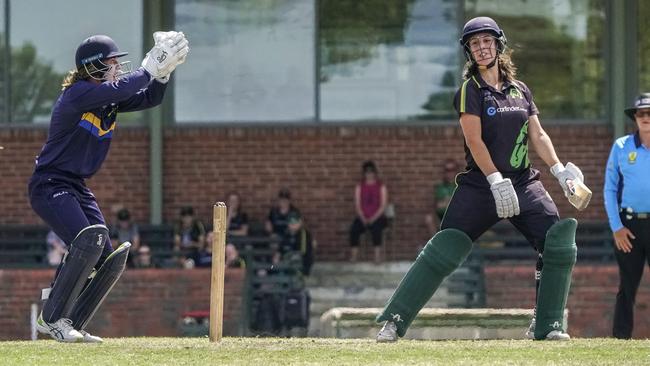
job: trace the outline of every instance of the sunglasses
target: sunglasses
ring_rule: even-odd
[[[650,109],[648,110],[640,110],[636,111],[635,116],[636,117],[650,117]]]

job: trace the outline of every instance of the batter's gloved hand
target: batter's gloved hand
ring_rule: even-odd
[[[583,174],[579,168],[575,165],[570,162],[566,164],[566,168],[562,163],[557,163],[550,168],[551,173],[557,178],[559,183],[563,190],[566,197],[568,197],[572,194],[570,185],[566,182],[569,181],[577,180],[584,183],[584,178]]]
[[[142,62],[142,67],[154,78],[159,79],[164,83],[167,76],[180,64],[184,62],[189,50],[189,43],[182,32],[173,32],[175,34],[169,34],[166,36],[158,35],[157,37],[154,33],[154,38],[157,42],[151,50],[146,55]],[[160,32],[163,33],[171,33],[171,32]]]
[[[490,188],[494,197],[497,211],[498,218],[508,218],[520,214],[519,202],[514,188],[510,179],[508,178],[504,179],[501,173],[495,172],[486,177],[490,185]]]

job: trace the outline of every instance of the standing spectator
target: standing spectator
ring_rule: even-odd
[[[47,247],[47,261],[50,266],[59,266],[63,258],[67,252],[67,246],[63,240],[52,230],[50,230],[47,235],[46,239]]]
[[[387,188],[381,181],[378,176],[378,171],[377,167],[373,161],[365,161],[362,166],[362,180],[355,187],[354,199],[357,216],[350,227],[349,236],[349,240],[351,248],[350,259],[352,262],[356,262],[358,255],[358,247],[360,243],[360,236],[364,231],[369,230],[371,234],[374,250],[374,259],[375,263],[381,262],[381,255],[382,235],[383,231],[387,226],[387,220],[384,213],[387,207],[388,195]]]
[[[619,268],[620,281],[616,301],[613,325],[613,337],[629,340],[632,335],[634,319],[633,310],[636,296],[646,261],[650,264],[650,191],[650,93],[643,93],[636,100],[634,106],[625,110],[626,115],[637,123],[637,131],[629,135],[617,139],[613,145],[607,163],[604,190],[604,201],[609,223],[615,242],[615,254]]]
[[[115,239],[117,244],[119,245],[125,242],[130,242],[131,245],[127,259],[127,265],[134,268],[141,245],[138,225],[131,220],[131,216],[129,210],[124,207],[117,212],[117,224],[111,228],[110,234],[111,240]]]
[[[455,160],[451,159],[446,159],[443,165],[442,181],[434,186],[434,200],[435,210],[434,214],[427,214],[425,217],[425,223],[430,234],[432,235],[436,233],[439,229],[440,224],[456,187],[455,177],[458,172],[459,167]]]
[[[277,203],[270,209],[266,223],[266,230],[270,235],[282,238],[287,233],[288,225],[288,219],[291,214],[296,214],[300,217],[300,212],[291,202],[291,194],[288,188],[283,188],[278,192]]]
[[[186,268],[190,268],[194,266],[194,258],[203,247],[204,249],[206,233],[204,225],[200,220],[194,217],[194,211],[192,206],[186,206],[181,209],[179,218],[174,228],[174,249],[179,255],[180,264]]]
[[[249,231],[248,216],[242,209],[241,200],[239,194],[235,193],[228,194],[226,205],[227,205],[227,234],[230,236],[247,236]]]

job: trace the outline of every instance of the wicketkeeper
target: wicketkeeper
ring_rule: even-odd
[[[506,37],[495,21],[487,17],[470,19],[464,26],[460,43],[468,61],[464,71],[464,81],[453,100],[464,136],[467,168],[456,177],[457,186],[441,224],[441,229],[426,245],[376,320],[386,322],[376,338],[380,342],[394,341],[405,334],[410,324],[444,279],[463,263],[476,239],[500,220],[506,218],[525,236],[539,254],[537,265],[538,290],[535,319],[528,332],[529,337],[539,340],[569,340],[563,316],[570,285],[572,269],[576,259],[575,234],[577,223],[574,219],[560,220],[556,206],[539,180],[540,172],[531,168],[528,156],[528,141],[548,166],[571,202],[580,209],[586,207],[591,194],[583,183],[583,176],[579,168],[570,162],[565,167],[557,158],[552,142],[541,126],[531,91],[523,82],[515,79],[515,69],[510,57],[511,51],[506,48]]]
[[[57,270],[51,289],[44,289],[42,296],[46,301],[37,322],[37,330],[63,342],[102,342],[101,338],[89,333],[84,329],[123,272],[130,245],[126,242],[113,251],[105,221],[94,195],[84,181],[93,176],[100,168],[108,153],[118,113],[142,110],[156,106],[162,102],[170,75],[178,65],[184,62],[189,51],[188,42],[182,32],[154,32],[155,45],[147,54],[138,69],[131,72],[128,62],[119,62],[118,58],[125,56],[110,37],[103,35],[92,36],[83,41],[76,50],[75,59],[76,68],[70,71],[63,81],[61,94],[53,107],[47,140],[36,160],[36,166],[28,186],[30,202],[34,210],[68,246],[68,252]]]

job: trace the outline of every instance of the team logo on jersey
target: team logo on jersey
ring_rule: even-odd
[[[510,161],[511,166],[516,169],[523,167],[528,167],[530,163],[529,161],[527,140],[528,120],[526,120],[522,127],[516,140],[515,145],[511,154]]]
[[[628,163],[630,164],[634,164],[636,163],[637,155],[636,151],[632,152],[631,151],[628,155]]]
[[[523,96],[519,90],[515,87],[511,87],[510,90],[509,94],[512,98],[516,98],[523,99]]]

